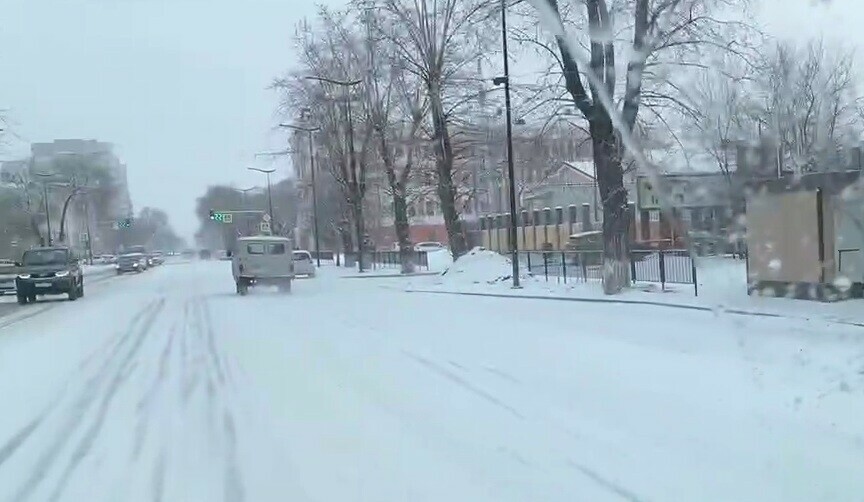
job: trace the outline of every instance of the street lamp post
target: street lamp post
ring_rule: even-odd
[[[517,217],[515,187],[515,181],[512,138],[512,118],[510,92],[506,13],[506,0],[501,0],[501,22],[504,76],[493,79],[493,85],[504,85],[505,97],[507,150],[509,205],[510,215],[509,236],[512,266],[512,288],[520,288],[517,231]]]
[[[84,200],[85,224],[85,228],[87,236],[87,245],[88,261],[90,265],[93,265],[92,235],[91,230],[90,220],[89,201],[89,197],[85,197]],[[89,195],[89,193],[85,191],[85,195]]]
[[[262,169],[253,167],[249,167],[246,169],[266,174],[267,184],[268,204],[269,212],[269,216],[275,221],[273,210],[272,197],[270,175],[276,171],[275,169]]]
[[[346,81],[317,76],[307,76],[306,79],[329,83],[342,87],[345,91],[345,103],[347,126],[347,137],[349,156],[349,162],[351,179],[350,181],[354,194],[359,194],[359,180],[357,179],[356,160],[354,149],[354,144],[352,115],[349,97],[348,93],[348,89],[362,83],[362,80],[356,80]],[[355,214],[355,229],[358,255],[357,259],[358,267],[358,272],[364,272],[363,261],[363,245],[364,237],[362,234],[362,223],[360,220],[360,214]],[[356,201],[357,205],[362,204],[362,201]]]
[[[52,237],[50,214],[48,202],[48,192],[47,188],[48,182],[46,178],[54,177],[53,173],[46,173],[36,172],[35,175],[43,178],[42,182],[43,190],[43,197],[46,217],[47,231],[47,244],[49,247],[53,244]]]
[[[310,170],[312,190],[312,194],[314,238],[314,247],[316,256],[317,266],[321,267],[320,249],[317,200],[316,187],[316,177],[314,155],[313,133],[319,131],[321,127],[303,127],[290,124],[280,124],[280,127],[290,128],[299,131],[303,131],[308,133],[308,140],[310,164]]]
[[[247,193],[258,188],[259,187],[252,187],[244,189],[239,189],[235,188],[235,190],[241,193],[241,206],[244,211],[248,209],[247,198]],[[250,232],[248,215],[244,217],[244,224],[246,232]]]

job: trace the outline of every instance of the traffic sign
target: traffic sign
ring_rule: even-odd
[[[270,223],[266,222],[262,222],[261,224],[260,222],[260,231],[267,234],[271,233],[271,227]]]
[[[262,219],[263,221],[268,223],[271,221],[271,217],[269,214],[265,213],[262,217]]]
[[[222,223],[229,224],[233,223],[233,214],[229,212],[225,212],[210,210],[210,219],[214,221]]]

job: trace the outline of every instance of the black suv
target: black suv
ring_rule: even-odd
[[[18,303],[22,305],[36,301],[37,296],[66,294],[70,300],[75,300],[84,294],[83,272],[77,259],[69,248],[61,247],[46,247],[27,250],[23,255],[20,272],[16,279],[16,288]]]

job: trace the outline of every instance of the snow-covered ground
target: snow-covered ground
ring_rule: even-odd
[[[864,304],[860,299],[830,303],[782,298],[751,296],[747,295],[746,265],[743,260],[726,257],[705,257],[697,259],[698,296],[694,295],[693,284],[666,284],[664,291],[658,283],[639,283],[621,294],[610,297],[604,295],[599,281],[580,282],[572,279],[565,283],[562,278],[550,275],[548,279],[541,274],[529,274],[525,268],[520,269],[521,289],[511,289],[511,266],[508,258],[493,251],[474,249],[452,267],[443,266],[443,275],[411,278],[404,283],[406,291],[429,291],[516,296],[539,296],[551,298],[658,303],[715,310],[720,312],[765,314],[803,319],[818,319],[864,325]]]
[[[864,335],[861,328],[815,320],[757,318],[638,305],[609,305],[403,292],[407,284],[427,278],[344,280],[347,271],[325,266],[316,279],[298,281],[291,296],[261,290],[244,298],[234,294],[227,261],[165,266],[142,275],[105,281],[77,302],[57,303],[54,308],[3,327],[0,336],[0,500],[118,501],[451,500],[491,501],[560,500],[859,500],[864,487]]]

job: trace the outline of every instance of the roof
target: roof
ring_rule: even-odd
[[[52,246],[48,247],[37,247],[31,248],[25,251],[46,251],[61,250],[68,251],[69,249],[68,247],[64,246]]]
[[[290,242],[290,238],[279,236],[267,236],[264,235],[260,236],[247,236],[239,237],[236,241],[244,241],[242,242],[251,241],[277,242]]]
[[[578,160],[576,161],[567,161],[563,163],[563,165],[591,179],[596,179],[596,173],[594,164],[593,160]]]
[[[586,231],[572,234],[568,237],[571,239],[577,239],[582,237],[602,234],[602,230],[593,230],[591,231]]]
[[[826,172],[812,173],[800,176],[788,176],[778,179],[756,181],[747,184],[751,187],[763,188],[769,193],[798,192],[814,191],[819,189],[828,194],[837,194],[859,181],[862,173],[856,170],[852,171]]]

